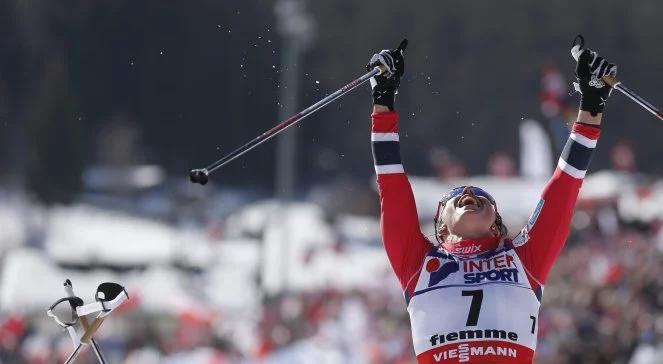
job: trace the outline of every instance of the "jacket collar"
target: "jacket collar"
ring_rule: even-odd
[[[499,237],[487,237],[489,238],[469,239],[453,243],[444,242],[441,246],[446,252],[452,255],[464,257],[472,257],[493,251],[503,246],[502,239]]]

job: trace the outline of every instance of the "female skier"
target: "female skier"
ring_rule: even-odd
[[[398,115],[394,110],[394,100],[404,69],[403,51],[397,50],[383,50],[372,57],[367,67],[384,66],[387,71],[371,80],[373,105],[371,138],[381,206],[381,226],[384,245],[389,261],[402,287],[410,318],[415,353],[419,363],[532,363],[536,346],[538,314],[545,283],[549,272],[564,245],[577,196],[599,136],[603,109],[611,90],[601,79],[605,75],[616,76],[616,66],[607,62],[595,52],[575,46],[571,51],[578,58],[575,72],[577,89],[581,94],[579,113],[553,175],[545,187],[529,221],[513,239],[509,239],[497,209],[497,203],[489,193],[478,187],[462,186],[452,189],[440,199],[434,220],[436,242],[429,241],[421,232],[412,191],[402,165],[399,150]]]

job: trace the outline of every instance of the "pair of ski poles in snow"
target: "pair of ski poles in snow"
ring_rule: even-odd
[[[255,138],[216,161],[205,168],[192,170],[189,175],[191,182],[205,185],[208,181],[209,175],[228,163],[244,154],[315,112],[325,106],[358,87],[373,77],[383,73],[387,70],[382,66],[378,66],[367,73],[352,81],[338,90],[312,105],[281,122],[272,128],[264,132]],[[614,89],[619,91],[635,102],[646,110],[663,120],[663,113],[644,99],[629,89],[618,80],[613,77],[608,76],[604,76],[603,80]],[[397,49],[403,51],[407,46],[407,39],[404,39]],[[580,50],[584,45],[584,39],[580,35],[581,43],[579,46]]]
[[[100,364],[105,364],[106,362],[98,345],[93,336],[109,314],[129,298],[125,288],[116,283],[110,282],[101,283],[98,287],[95,296],[95,303],[84,304],[83,300],[74,294],[72,284],[70,280],[66,278],[64,285],[66,296],[52,304],[47,311],[47,315],[55,320],[57,324],[66,329],[71,339],[74,346],[74,350],[63,363],[68,364],[72,363],[86,345],[91,345],[97,359]],[[77,332],[76,325],[80,322],[83,329],[82,336]],[[85,316],[96,314],[94,321],[90,324]],[[61,312],[65,310],[66,314]],[[64,318],[65,315],[70,318]]]

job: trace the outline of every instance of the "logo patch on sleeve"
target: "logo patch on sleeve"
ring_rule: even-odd
[[[527,226],[529,231],[532,228],[538,218],[543,206],[545,202],[545,201],[542,197],[537,204],[537,205],[530,218],[528,221],[528,225]]]
[[[521,231],[512,241],[512,243],[514,247],[518,247],[524,245],[529,239],[529,233],[528,226],[525,226]]]

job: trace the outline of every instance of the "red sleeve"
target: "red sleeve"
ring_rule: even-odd
[[[566,145],[559,160],[556,170],[544,189],[541,198],[527,224],[513,241],[517,252],[531,277],[540,287],[544,284],[555,261],[562,249],[569,232],[570,224],[578,194],[584,177],[590,162],[592,153],[600,134],[600,128],[582,124],[575,123]]]
[[[372,118],[372,133],[371,137],[381,208],[381,229],[384,246],[390,263],[404,290],[419,270],[427,251],[432,247],[420,230],[419,221],[412,189],[403,168],[400,157],[398,129],[398,115],[394,111],[384,113],[373,113]]]

